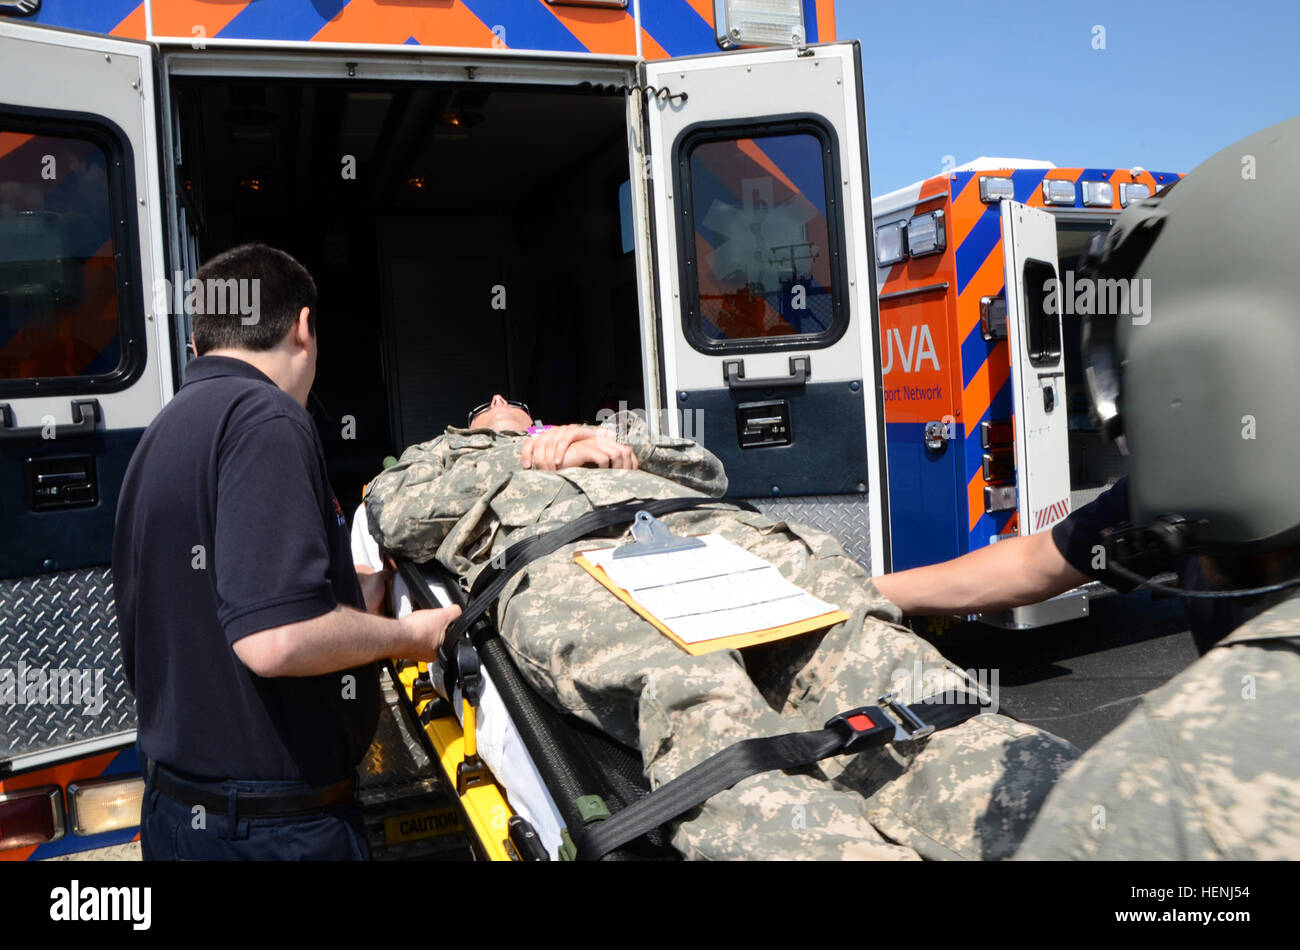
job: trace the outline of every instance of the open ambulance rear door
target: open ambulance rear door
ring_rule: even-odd
[[[889,568],[883,412],[879,370],[865,125],[859,47],[857,42],[725,53],[648,63],[643,67],[657,303],[660,388],[666,431],[700,440],[724,462],[730,481],[729,496],[749,499],[772,515],[814,525],[837,535],[850,552],[877,573]]]
[[[150,44],[0,21],[0,539],[0,668],[23,670],[29,682],[56,683],[54,698],[38,689],[4,708],[0,769],[17,771],[131,744],[135,725],[134,705],[124,681],[116,636],[110,570],[114,517],[122,477],[141,434],[174,390],[167,314],[155,311],[153,287],[164,274],[156,110],[156,55]]]
[[[985,478],[1014,492],[1018,535],[1028,535],[1048,530],[1069,514],[1071,502],[1068,417],[1062,325],[1062,289],[1059,282],[1056,221],[1050,213],[1005,199],[1000,206],[1005,266],[1006,331],[1010,354],[1013,407],[1012,445],[983,444]],[[1078,590],[1052,600],[1011,611],[1011,626],[1038,625],[1087,615],[1087,597]],[[996,484],[985,491],[998,491]]]
[[[1013,201],[1002,202],[1001,219],[1004,238],[1007,318],[1014,405],[1014,442],[1018,532],[1023,536],[1046,530],[1069,513],[1070,500],[1068,453],[1068,414],[1066,408],[1060,298],[1057,268],[1056,224],[1051,214]]]

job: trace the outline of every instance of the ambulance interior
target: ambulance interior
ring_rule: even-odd
[[[1071,510],[1076,510],[1093,499],[1127,472],[1126,460],[1115,445],[1101,434],[1091,411],[1091,401],[1084,375],[1082,345],[1082,317],[1065,312],[1062,316],[1062,347],[1064,352],[1066,399],[1068,415],[1071,494]],[[1108,231],[1114,220],[1110,216],[1084,222],[1057,218],[1058,273],[1063,281],[1068,271],[1078,272],[1078,261],[1092,235],[1098,231]]]
[[[244,241],[259,240],[285,249],[301,260],[317,280],[319,357],[314,406],[335,488],[345,509],[359,501],[362,484],[379,471],[383,458],[465,422],[465,411],[497,392],[528,402],[534,416],[549,421],[593,420],[601,408],[643,404],[641,350],[628,204],[627,128],[624,98],[582,86],[490,85],[477,82],[378,84],[174,77],[182,158],[176,175],[186,225],[197,237],[200,261]]]

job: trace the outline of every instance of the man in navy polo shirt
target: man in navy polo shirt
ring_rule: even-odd
[[[360,859],[370,856],[356,798],[356,767],[371,743],[379,711],[378,659],[432,659],[457,609],[417,611],[400,621],[377,616],[385,578],[371,574],[365,594],[353,567],[346,523],[329,483],[319,437],[304,408],[316,371],[315,284],[305,269],[286,253],[255,243],[230,250],[206,263],[196,274],[202,298],[193,316],[196,358],[186,368],[186,383],[146,430],[127,470],[118,506],[113,561],[118,626],[127,678],[136,697],[140,748],[149,761],[140,828],[145,859]],[[213,300],[241,306],[213,307]]]

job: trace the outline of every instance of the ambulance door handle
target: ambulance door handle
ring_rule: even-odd
[[[12,424],[15,418],[12,410],[8,404],[0,404],[0,441],[12,441],[38,439],[60,439],[93,434],[100,414],[100,407],[97,399],[72,400],[71,424],[56,425],[49,429],[41,425],[22,427]]]
[[[767,377],[745,378],[744,360],[725,360],[723,364],[724,378],[730,390],[758,389],[772,389],[786,387],[803,387],[811,376],[810,356],[791,356],[789,360],[789,375],[782,377]]]

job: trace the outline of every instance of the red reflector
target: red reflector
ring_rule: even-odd
[[[872,729],[875,725],[869,717],[864,714],[859,714],[847,718],[847,723],[857,732],[863,732]]]
[[[0,850],[37,845],[54,840],[62,835],[63,825],[59,811],[60,789],[56,786],[43,786],[38,788],[0,795]]]

